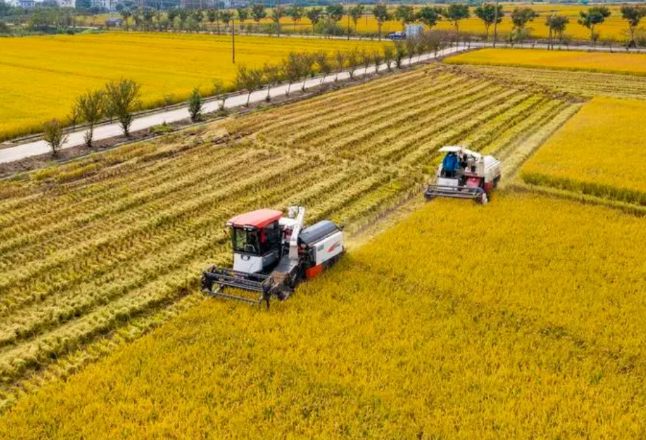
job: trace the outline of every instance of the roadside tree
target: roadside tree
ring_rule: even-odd
[[[338,3],[326,6],[326,13],[328,17],[336,22],[340,21],[343,17],[345,13],[345,10],[342,4]]]
[[[595,27],[600,24],[604,23],[606,18],[608,18],[611,14],[609,8],[602,6],[595,6],[588,9],[588,11],[581,11],[579,15],[578,23],[583,26],[590,30],[590,40],[593,45],[595,44],[599,37],[599,34],[595,32]]]
[[[267,85],[267,95],[265,99],[268,103],[271,99],[270,92],[272,86],[278,84],[282,78],[282,74],[280,66],[273,64],[265,63],[263,67],[264,78]]]
[[[212,84],[213,86],[212,92],[217,101],[219,101],[218,106],[220,111],[223,111],[225,107],[226,95],[226,89],[222,80],[220,79],[215,79]]]
[[[468,5],[464,4],[460,4],[454,3],[455,4],[450,4],[447,8],[442,10],[442,14],[446,19],[452,23],[455,28],[457,34],[459,34],[459,24],[461,20],[466,19],[470,17],[470,13]]]
[[[474,14],[483,21],[485,28],[485,40],[488,41],[489,31],[490,27],[495,24],[500,24],[504,15],[502,5],[496,5],[489,3],[485,3],[478,6],[474,9]]]
[[[569,19],[565,16],[556,15],[552,15],[547,17],[545,23],[549,30],[548,36],[549,46],[553,48],[553,40],[555,35],[558,38],[559,42],[563,42],[563,35],[567,26],[569,23]]]
[[[425,6],[421,8],[418,14],[418,20],[424,24],[431,30],[441,19],[440,11],[437,7]]]
[[[338,81],[338,77],[339,73],[345,69],[347,61],[347,57],[345,53],[341,50],[337,50],[334,57],[334,67],[337,73],[336,74],[335,81]]]
[[[202,117],[203,107],[203,99],[200,92],[198,88],[194,88],[189,98],[188,109],[191,121],[194,122],[200,121]]]
[[[357,27],[359,19],[362,17],[365,9],[365,5],[359,4],[349,8],[349,13],[354,25],[355,34],[357,31]]]
[[[621,7],[620,11],[622,15],[622,18],[628,22],[630,36],[630,40],[627,47],[635,47],[635,31],[639,25],[641,20],[646,14],[646,8],[642,6],[633,6],[625,5]]]
[[[313,30],[320,21],[323,15],[323,10],[320,8],[315,7],[310,9],[306,12],[307,19],[308,18],[309,19],[312,25]]]
[[[251,10],[251,18],[255,21],[258,26],[260,22],[260,21],[268,16],[265,7],[261,4],[256,3],[252,5]]]
[[[392,66],[395,55],[395,51],[393,46],[389,45],[385,45],[383,48],[383,58],[385,64],[386,64],[388,72],[392,71]]]
[[[300,6],[293,6],[293,7],[287,10],[287,15],[290,16],[293,22],[294,29],[296,29],[296,25],[301,21],[305,14],[305,10],[304,7]]]
[[[109,82],[106,86],[105,93],[107,109],[109,114],[117,118],[126,137],[130,136],[130,128],[134,118],[133,113],[136,107],[139,103],[140,92],[141,88],[140,84],[132,80],[126,79],[120,79],[122,80]]]
[[[379,3],[373,7],[373,14],[377,22],[378,30],[378,35],[380,41],[381,39],[382,31],[382,27],[385,22],[391,19],[391,16],[385,3]]]
[[[394,16],[397,20],[401,22],[402,26],[402,30],[406,30],[406,25],[415,21],[416,17],[412,6],[403,4],[397,6]]]
[[[89,91],[78,97],[75,102],[73,108],[72,113],[77,115],[80,119],[85,121],[88,125],[88,130],[84,135],[84,140],[87,147],[92,148],[94,129],[95,125],[105,116],[107,112],[106,93],[102,90],[96,90],[94,91]]]
[[[68,136],[64,134],[63,127],[62,123],[57,119],[53,119],[43,124],[43,138],[52,150],[52,155],[57,158],[59,152],[63,145],[67,140]]]

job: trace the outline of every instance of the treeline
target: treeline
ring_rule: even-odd
[[[472,9],[466,4],[453,3],[446,6],[424,6],[418,9],[410,5],[399,5],[392,10],[386,3],[378,3],[369,7],[359,4],[346,7],[340,4],[308,8],[301,6],[265,8],[262,4],[255,4],[248,8],[241,7],[234,10],[220,10],[214,9],[200,10],[170,9],[165,13],[146,8],[133,10],[124,8],[120,12],[126,28],[132,23],[137,30],[161,30],[196,31],[206,30],[203,24],[208,23],[217,33],[226,32],[237,22],[239,31],[279,34],[291,29],[281,21],[285,18],[292,19],[292,33],[305,17],[310,21],[312,34],[341,36],[358,34],[357,27],[360,20],[370,14],[376,21],[378,31],[376,36],[381,39],[383,24],[390,21],[400,21],[403,30],[409,24],[419,23],[432,30],[440,21],[447,21],[453,26],[455,33],[459,35],[461,22],[473,16],[481,20],[485,31],[484,39],[489,40],[492,31],[507,17],[511,20],[513,30],[504,37],[511,43],[523,41],[531,37],[531,31],[527,26],[541,15],[529,6],[517,6],[508,14],[503,9],[503,5],[485,2]],[[591,43],[598,42],[600,35],[596,28],[613,14],[607,6],[593,6],[580,12],[576,23],[589,29]],[[646,15],[646,6],[636,5],[622,5],[620,9],[621,18],[626,21],[629,34],[628,47],[636,46],[636,32],[642,20]],[[549,14],[544,16],[544,25],[548,27],[549,40],[566,40],[566,31],[571,19],[565,15]],[[244,24],[250,19],[256,24]],[[268,19],[271,23],[263,23]]]
[[[310,53],[298,53],[292,52],[277,65],[267,64],[261,67],[254,68],[243,65],[238,66],[234,87],[237,90],[248,91],[247,106],[252,92],[267,86],[267,98],[269,102],[271,87],[283,82],[288,82],[287,96],[291,92],[291,84],[302,81],[302,90],[305,90],[305,81],[318,75],[321,85],[329,75],[335,74],[337,79],[340,72],[347,71],[352,80],[359,69],[366,71],[373,66],[378,74],[378,66],[385,65],[387,70],[391,71],[393,67],[400,68],[407,57],[410,63],[414,57],[427,53],[437,53],[443,46],[443,42],[439,34],[427,32],[371,51],[364,48],[358,48],[348,51],[338,50],[334,52],[319,51]],[[221,81],[217,80],[213,95],[220,96],[224,90]]]
[[[492,27],[495,35],[497,26],[506,16],[511,20],[512,31],[504,36],[509,43],[521,42],[531,37],[531,29],[527,26],[541,15],[529,6],[517,6],[510,12],[505,12],[501,4],[483,3],[471,9],[468,4],[453,3],[445,6],[429,5],[417,9],[410,5],[401,4],[394,8],[385,3],[349,5],[331,4],[324,7],[282,6],[267,8],[261,4],[231,9],[210,8],[189,10],[176,7],[166,9],[150,6],[138,7],[136,3],[129,1],[116,5],[125,29],[133,29],[145,31],[216,32],[230,32],[234,26],[238,32],[277,34],[288,32],[296,32],[329,36],[344,36],[357,35],[358,22],[363,18],[373,17],[377,25],[377,34],[361,33],[365,36],[381,38],[383,24],[390,21],[400,21],[403,30],[407,24],[419,23],[432,30],[440,21],[450,22],[457,36],[460,32],[460,23],[474,15],[483,22],[485,40],[490,38]],[[45,3],[50,6],[29,11],[0,4],[0,10],[7,16],[18,16],[21,10],[28,17],[27,26],[33,30],[59,29],[74,27],[79,21],[84,24],[88,11],[79,12],[68,8],[57,8],[52,1]],[[641,21],[646,15],[646,7],[640,4],[627,4],[620,8],[621,18],[627,22],[628,46],[646,45],[646,35],[637,32]],[[608,7],[595,5],[579,12],[576,24],[589,29],[591,43],[595,43],[601,38],[597,27],[613,14]],[[549,42],[570,40],[566,33],[571,20],[566,15],[546,14],[543,22],[548,28]],[[308,29],[300,25],[306,18],[312,26]],[[9,26],[2,25],[0,32],[9,32]],[[291,20],[291,24],[283,23],[286,18]],[[114,24],[103,23],[108,27]]]

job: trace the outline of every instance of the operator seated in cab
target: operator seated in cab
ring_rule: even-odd
[[[458,170],[460,166],[460,161],[457,154],[451,151],[446,154],[442,162],[442,177],[452,178],[456,177]]]

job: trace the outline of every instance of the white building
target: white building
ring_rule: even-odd
[[[64,8],[75,8],[76,4],[76,0],[56,0],[57,3],[59,7]]]
[[[106,9],[111,11],[115,10],[117,2],[116,0],[91,0],[91,4],[93,7],[97,7]]]

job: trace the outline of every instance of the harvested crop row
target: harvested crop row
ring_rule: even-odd
[[[534,112],[516,125],[511,125],[508,129],[501,133],[490,143],[481,149],[482,153],[497,155],[504,154],[507,149],[512,147],[521,139],[525,137],[534,130],[540,128],[543,122],[548,119],[563,106],[567,106],[567,103],[559,100],[547,101],[545,105],[540,109]]]
[[[570,71],[500,66],[470,65],[459,66],[466,71],[478,72],[503,79],[523,83],[548,87],[556,91],[560,91],[579,96],[589,97],[602,96],[619,98],[646,99],[646,77],[581,71],[574,72]]]
[[[235,120],[227,126],[233,131],[246,132],[252,130],[256,132],[263,130],[270,131],[280,125],[286,125],[303,119],[303,114],[307,113],[316,115],[329,113],[329,107],[324,104],[333,104],[335,109],[341,109],[366,99],[377,98],[401,89],[411,82],[417,82],[423,74],[419,69],[411,72],[405,72],[397,75],[389,76],[347,89],[341,93],[319,96],[304,102],[298,102],[286,105],[273,111],[275,118],[266,118],[263,114],[249,115]]]

